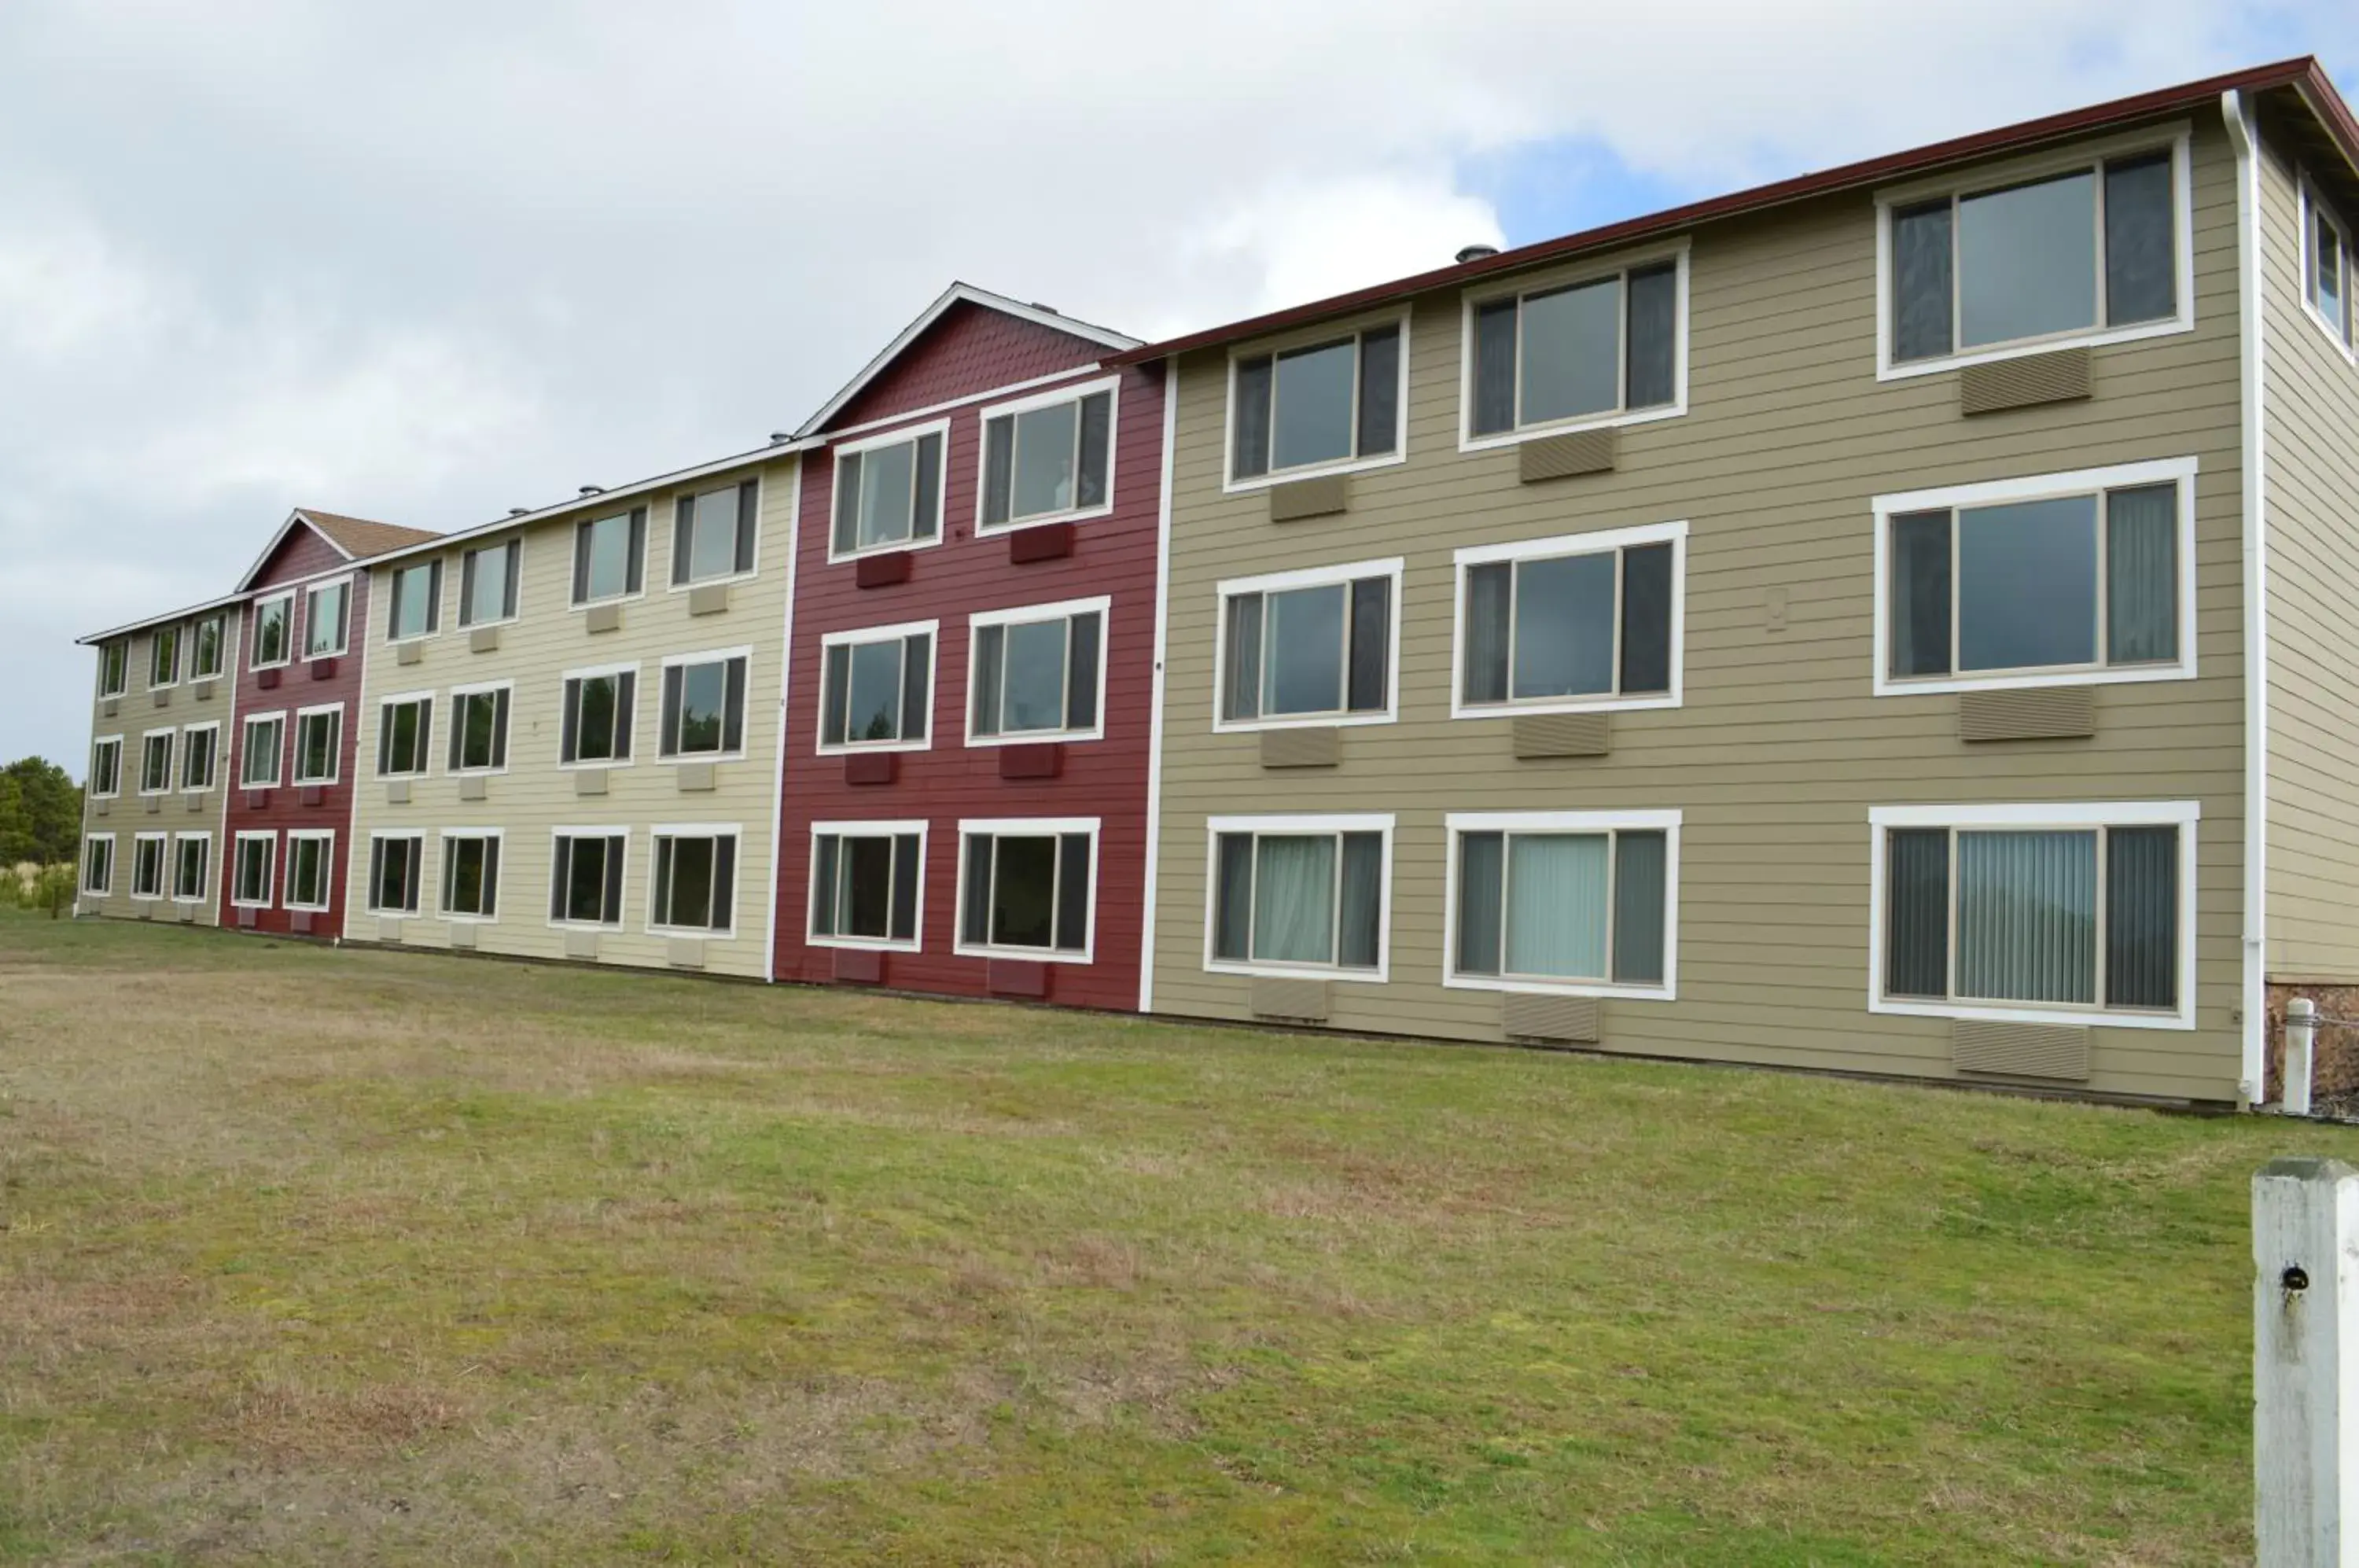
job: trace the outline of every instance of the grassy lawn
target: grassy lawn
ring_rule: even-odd
[[[2200,1119],[1500,1050],[1376,1044],[240,940],[199,932],[0,916],[0,1559],[69,1563],[780,1561],[838,1563],[2204,1563],[2249,1559],[2248,1177],[2278,1152],[2359,1153],[2359,1134],[2252,1119]]]

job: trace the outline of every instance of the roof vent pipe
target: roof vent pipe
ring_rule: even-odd
[[[507,508],[507,515],[512,517],[529,515],[530,508],[519,506]]]
[[[772,431],[769,437],[769,442],[774,445],[786,444],[793,439],[792,432],[787,431]]]
[[[1462,265],[1491,257],[1500,254],[1497,246],[1480,243],[1462,247],[1455,255],[1455,261]]]
[[[600,485],[585,485],[578,487],[578,493],[582,495],[589,496],[603,493],[604,487]]]

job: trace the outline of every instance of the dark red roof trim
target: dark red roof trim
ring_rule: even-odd
[[[1820,171],[1528,245],[1136,348],[1112,357],[1114,365],[1147,363],[1234,340],[1255,336],[1495,274],[1862,185],[1880,183],[1940,166],[2209,103],[2228,91],[2256,92],[2292,85],[2299,88],[2355,164],[2359,166],[2359,124],[2315,58],[2307,56],[2214,77]]]

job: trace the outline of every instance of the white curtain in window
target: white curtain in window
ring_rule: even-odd
[[[1958,847],[1958,994],[1966,997],[2087,1005],[2096,1000],[2096,834],[2093,832],[1962,832]]]
[[[1509,838],[1506,967],[1513,974],[1566,978],[1603,979],[1607,974],[1608,837],[1602,834],[1518,834]]]
[[[1333,905],[1336,844],[1332,836],[1267,836],[1258,839],[1255,890],[1253,957],[1260,961],[1327,964],[1334,960]]]

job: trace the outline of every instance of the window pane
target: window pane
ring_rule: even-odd
[[[972,678],[973,696],[973,731],[978,736],[998,735],[1002,726],[999,703],[1005,628],[996,625],[976,627],[973,642],[973,674]]]
[[[1060,836],[1056,944],[1060,951],[1083,952],[1089,944],[1093,843],[1088,833],[1070,833]]]
[[[2108,662],[2114,664],[2174,660],[2178,656],[2177,615],[2178,597],[2178,490],[2173,484],[2111,493],[2106,498],[2107,533]]]
[[[2105,168],[2105,232],[2107,311],[2109,324],[2119,325],[2171,317],[2176,309],[2171,156],[2167,152],[2136,159],[2114,162]]]
[[[1235,369],[1233,471],[1236,478],[1256,477],[1267,473],[1273,362],[1266,357],[1239,363]]]
[[[1514,695],[1518,699],[1607,692],[1613,691],[1615,591],[1615,559],[1611,551],[1598,554],[1519,562],[1516,566]]]
[[[739,493],[734,485],[701,494],[694,498],[691,525],[691,549],[689,569],[689,580],[697,581],[733,574],[736,569]]]
[[[1470,432],[1478,436],[1510,430],[1515,426],[1516,354],[1518,306],[1512,298],[1480,306],[1475,314],[1473,399]]]
[[[1675,263],[1634,271],[1629,277],[1628,346],[1625,406],[1633,409],[1672,404],[1676,396],[1677,343],[1677,275]]]
[[[2167,1009],[2176,1007],[2179,830],[2173,826],[2111,829],[2107,834],[2106,999],[2109,1006]]]
[[[583,678],[579,684],[579,710],[576,736],[576,756],[579,760],[610,760],[614,754],[613,742],[616,715],[616,679],[611,676]]]
[[[1279,469],[1352,457],[1357,354],[1354,342],[1346,342],[1278,356],[1277,360],[1271,468]]]
[[[2092,326],[2096,322],[2095,177],[2092,171],[1962,199],[1958,204],[1959,302],[1962,346],[1968,348]]]
[[[1660,984],[1664,980],[1668,862],[1667,835],[1661,832],[1641,831],[1617,833],[1614,903],[1613,979],[1624,984]]]
[[[1390,579],[1378,577],[1356,580],[1351,586],[1350,649],[1346,709],[1355,712],[1383,711],[1388,703]]]
[[[1101,615],[1093,612],[1073,616],[1070,622],[1065,723],[1068,729],[1085,730],[1097,724],[1098,671],[1100,653]]]
[[[1504,835],[1495,833],[1462,833],[1460,843],[1461,868],[1458,898],[1457,968],[1464,975],[1497,975],[1501,964],[1500,931],[1504,867]]]
[[[450,839],[443,842],[449,867],[446,901],[451,912],[468,914],[482,913],[484,839]]]
[[[893,843],[888,837],[846,837],[842,842],[844,879],[841,927],[842,934],[883,940],[890,934]]]
[[[306,653],[312,655],[333,653],[342,647],[346,585],[339,584],[311,591],[308,614]]]
[[[1893,250],[1893,357],[1896,363],[1941,355],[1951,352],[1953,300],[1952,214],[1950,200],[1944,200],[1896,212],[1892,221]]]
[[[571,920],[595,922],[603,920],[606,879],[605,862],[612,844],[604,838],[582,838],[571,840],[571,847],[566,889],[565,918]]]
[[[865,451],[860,474],[856,544],[862,548],[903,540],[909,537],[915,470],[915,445],[914,441]]]
[[[465,693],[455,699],[458,709],[457,718],[462,729],[461,765],[467,768],[486,768],[491,766],[495,736],[496,706],[494,692]]]
[[[1262,661],[1263,595],[1245,594],[1233,598],[1228,604],[1227,678],[1223,712],[1230,719],[1252,718],[1259,715]]]
[[[1334,901],[1337,844],[1332,835],[1263,836],[1257,839],[1253,909],[1253,958],[1270,962],[1327,964],[1334,961]]]
[[[1959,667],[1962,671],[2088,664],[2095,660],[2097,604],[2096,497],[2074,496],[1959,512]]]
[[[961,941],[971,944],[988,945],[990,930],[991,882],[994,838],[990,834],[979,833],[965,835],[964,877],[961,915]]]
[[[1471,703],[1504,702],[1507,697],[1510,607],[1514,570],[1511,563],[1504,562],[1471,567],[1466,573],[1465,644],[1462,700]]]
[[[500,620],[506,613],[507,593],[506,581],[510,550],[503,544],[473,552],[470,558],[470,593],[465,619],[470,626]]]
[[[1359,362],[1360,390],[1356,454],[1364,457],[1391,452],[1396,449],[1398,425],[1400,333],[1397,326],[1370,330],[1361,337]]]
[[[1076,505],[1086,508],[1101,506],[1108,500],[1113,398],[1111,393],[1100,392],[1083,398],[1081,407],[1080,468],[1076,485]]]
[[[1346,968],[1376,968],[1380,950],[1382,909],[1382,836],[1372,832],[1343,834],[1339,928],[1338,963]]]
[[[1048,948],[1053,944],[1057,843],[1053,837],[1021,837],[1003,835],[996,839],[996,862],[991,915],[992,942],[995,945]]]
[[[2090,832],[1962,832],[1958,834],[1957,989],[1962,997],[2087,1005],[2096,1000],[2095,963],[2096,833]]]
[[[1892,519],[1891,648],[1888,670],[1894,677],[1945,675],[1951,672],[1951,516],[1947,510],[1898,516]]]
[[[1333,584],[1264,595],[1267,624],[1260,710],[1265,715],[1334,712],[1343,707],[1344,585]]]
[[[1251,921],[1254,844],[1251,834],[1225,834],[1219,836],[1213,950],[1215,958],[1241,961],[1248,957],[1248,933]]]
[[[679,749],[682,753],[719,752],[723,747],[723,727],[726,690],[726,662],[715,662],[681,668]]]
[[[852,648],[847,738],[853,741],[891,741],[898,738],[903,643],[896,640],[859,645]]]
[[[895,940],[915,940],[919,894],[920,838],[915,834],[899,834],[893,839],[893,882],[890,932]]]
[[[1546,977],[1603,979],[1607,975],[1608,837],[1603,834],[1513,834],[1507,842],[1506,972]]]
[[[838,857],[840,841],[835,835],[821,835],[816,838],[811,901],[813,936],[837,935],[837,902],[839,880]]]
[[[1021,517],[1071,509],[1075,503],[1078,403],[1066,402],[1020,414],[1016,422],[1016,453],[1014,473],[1013,516]]]
[[[1058,620],[1011,625],[1006,627],[1004,649],[1004,681],[1003,733],[1060,730],[1064,724],[1064,681],[1066,670],[1066,621]]]
[[[395,574],[393,585],[393,635],[396,638],[421,636],[427,629],[429,597],[429,567],[416,566],[400,570]]]
[[[1623,551],[1623,586],[1620,691],[1625,694],[1668,692],[1671,684],[1674,546],[1666,543],[1631,548]]]
[[[589,562],[586,582],[587,595],[592,598],[614,597],[625,593],[628,590],[629,518],[625,513],[593,521],[589,533]]]
[[[1885,991],[1892,996],[1944,997],[1948,993],[1949,832],[1945,829],[1893,830],[1887,839]]]
[[[2313,216],[2312,299],[2320,313],[2347,339],[2350,334],[2343,303],[2345,288],[2343,261],[2343,247],[2339,233],[2323,211]]]
[[[1612,411],[1618,406],[1622,376],[1620,358],[1622,282],[1618,278],[1527,298],[1523,302],[1519,362],[1522,423],[1528,425],[1582,415]]]
[[[664,841],[669,851],[669,880],[667,898],[658,910],[659,922],[674,926],[702,929],[712,928],[713,840],[707,838],[681,838]]]

